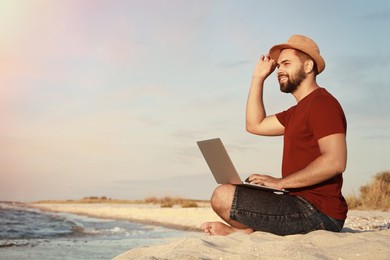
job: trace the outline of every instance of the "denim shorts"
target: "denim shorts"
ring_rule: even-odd
[[[230,213],[230,218],[252,228],[256,231],[260,231],[269,232],[278,235],[302,234],[317,230],[326,230],[336,232],[340,232],[344,224],[344,220],[337,220],[322,213],[308,201],[298,196],[294,196],[286,194],[276,194],[269,191],[265,191],[245,186],[236,186],[235,192]]]

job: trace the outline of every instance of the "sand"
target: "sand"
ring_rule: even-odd
[[[115,260],[134,259],[244,259],[352,259],[390,259],[390,212],[372,211],[364,211],[350,210],[343,232],[337,233],[322,231],[317,231],[304,235],[278,236],[262,232],[255,232],[249,235],[237,233],[226,236],[209,236],[200,232],[186,238],[173,241],[169,240],[165,244],[135,248],[128,251],[114,258]],[[157,205],[91,204],[37,204],[33,206],[46,210],[72,213],[104,218],[125,219],[138,222],[190,230],[199,230],[199,225],[205,221],[215,221],[219,220],[211,208],[207,206],[196,208],[161,208]]]
[[[304,235],[296,235],[281,237],[261,232],[256,232],[250,235],[235,233],[225,237],[221,236],[212,236],[200,238],[190,237],[175,242],[157,246],[138,248],[129,251],[115,258],[115,260],[132,259],[241,259],[245,260],[250,259],[389,259],[390,253],[389,245],[390,230],[361,233],[335,233],[323,231],[317,231]]]
[[[146,204],[100,204],[35,204],[32,206],[45,210],[57,212],[65,212],[96,217],[102,218],[119,219],[124,219],[136,222],[176,228],[186,230],[200,230],[199,227],[206,219],[212,221],[219,221],[220,219],[208,205],[195,208],[183,208],[179,207],[167,208],[162,208],[158,205]]]

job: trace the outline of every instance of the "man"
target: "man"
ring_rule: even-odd
[[[246,120],[247,131],[254,134],[268,136],[284,135],[284,143],[282,167],[282,177],[278,178],[261,174],[251,174],[248,179],[252,183],[261,184],[275,188],[288,190],[289,193],[281,195],[253,188],[225,184],[216,188],[211,199],[212,208],[227,224],[220,222],[206,222],[200,227],[207,233],[213,235],[225,235],[238,231],[248,233],[255,231],[263,231],[280,235],[301,234],[320,229],[338,232],[342,229],[348,209],[341,192],[343,180],[342,175],[345,169],[347,159],[346,136],[346,121],[344,113],[338,101],[316,82],[316,76],[324,70],[325,63],[315,42],[304,35],[293,35],[286,43],[273,46],[266,56],[261,56],[254,70],[247,103]],[[263,86],[266,79],[276,68],[281,92],[290,93],[295,97],[297,104],[286,111],[273,115],[266,115],[263,100]]]

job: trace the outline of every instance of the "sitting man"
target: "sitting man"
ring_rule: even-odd
[[[247,101],[246,120],[247,131],[254,134],[268,136],[284,135],[284,143],[282,167],[282,177],[278,178],[261,174],[253,174],[248,177],[250,182],[260,184],[279,189],[285,189],[290,192],[282,195],[253,188],[228,184],[221,185],[216,188],[211,199],[212,208],[227,224],[220,222],[205,222],[200,227],[209,235],[225,235],[238,231],[247,233],[262,231],[279,235],[302,234],[317,230],[325,230],[339,232],[343,227],[348,209],[346,202],[341,192],[343,181],[342,174],[346,167],[347,156],[346,139],[346,119],[342,108],[337,100],[316,82],[316,76],[324,70],[325,62],[316,43],[311,39],[302,35],[293,35],[286,43],[273,46],[266,56],[262,55],[255,67]],[[263,100],[263,87],[265,79],[276,69],[281,92],[290,93],[295,97],[297,104],[289,109],[274,115],[266,115]]]

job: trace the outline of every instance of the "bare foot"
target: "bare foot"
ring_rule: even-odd
[[[206,222],[201,225],[201,229],[203,229],[206,234],[211,235],[221,235],[223,236],[228,235],[235,232],[243,232],[249,234],[253,232],[253,229],[250,228],[246,229],[238,229],[227,225],[221,222]]]

